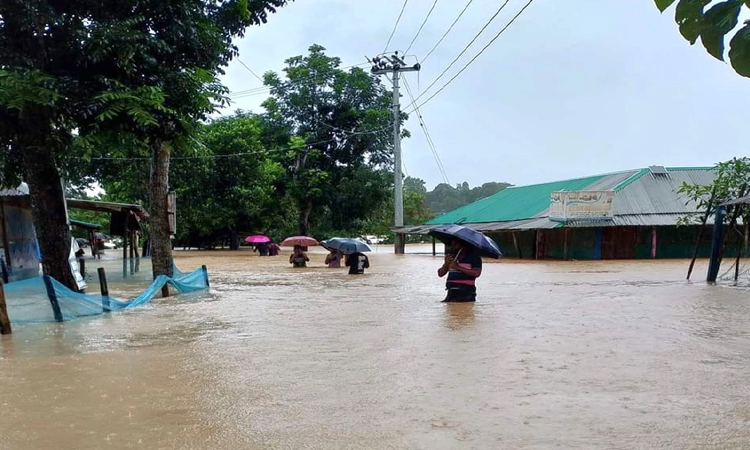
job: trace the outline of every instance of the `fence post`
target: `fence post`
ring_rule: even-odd
[[[51,279],[48,275],[44,275],[43,278],[46,288],[48,297],[51,303],[55,320],[55,321],[59,322],[63,322],[63,317],[56,293]]]
[[[0,280],[0,334],[4,335],[8,334],[12,334],[12,330],[9,318],[5,299],[3,282],[4,281]]]
[[[208,273],[206,265],[201,265],[204,276],[205,283],[207,288],[210,288],[210,285]]]
[[[0,258],[0,269],[2,281],[7,284],[9,281],[9,272],[4,258]]]
[[[99,279],[101,296],[102,296],[102,308],[104,313],[111,312],[111,307],[105,269],[101,267],[97,269]]]
[[[712,248],[711,255],[707,277],[707,282],[715,282],[717,278],[721,263],[721,251],[723,243],[723,234],[724,220],[726,213],[726,207],[720,206],[716,208],[712,241]]]

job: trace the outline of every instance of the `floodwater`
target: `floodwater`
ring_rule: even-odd
[[[442,282],[434,273],[442,260],[424,255],[395,256],[383,251],[371,256],[372,269],[365,276],[347,276],[340,270],[287,268],[286,258],[260,258],[246,252],[177,252],[178,263],[185,271],[206,263],[211,273],[212,290],[208,294],[159,300],[148,307],[66,323],[17,327],[12,337],[3,337],[0,364],[0,449],[388,449],[746,449],[750,444],[750,290],[684,282],[686,262],[503,262],[485,265],[477,304],[441,304]],[[316,253],[311,266],[322,266],[323,253]],[[695,279],[703,277],[706,265],[698,264]]]

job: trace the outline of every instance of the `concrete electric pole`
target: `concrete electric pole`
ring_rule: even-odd
[[[422,68],[418,63],[412,66],[408,66],[400,56],[398,51],[390,55],[383,55],[373,58],[371,62],[373,65],[371,72],[377,75],[392,74],[393,98],[393,105],[394,161],[394,198],[395,214],[394,227],[403,227],[404,223],[403,214],[403,185],[401,149],[400,105],[399,82],[400,72],[409,72],[418,71]],[[396,235],[394,252],[398,254],[403,254],[405,247],[405,234],[397,232]]]

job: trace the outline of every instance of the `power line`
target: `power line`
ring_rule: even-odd
[[[466,5],[441,38],[422,60],[422,63],[424,63],[443,41],[453,28],[474,0],[469,0]]]
[[[424,26],[427,22],[433,11],[438,1],[439,0],[435,0],[427,15],[422,23],[419,28],[416,34],[412,40],[408,47],[404,53],[407,54],[420,34]]]
[[[262,78],[258,75],[247,65],[241,60],[238,58],[237,57],[237,61],[246,69],[253,75],[262,83],[264,82]]]
[[[233,99],[248,97],[252,96],[265,94],[271,91],[272,87],[264,86],[245,90],[235,91],[230,93],[229,97]],[[318,77],[314,76],[311,76],[300,79],[293,81],[288,81],[293,84],[298,84],[313,80]],[[370,64],[368,62],[364,62],[338,69],[344,71],[356,67],[364,66]]]
[[[282,148],[267,149],[249,152],[242,152],[231,154],[217,154],[189,156],[172,156],[169,160],[186,160],[217,159],[273,153],[306,148],[307,147],[329,143],[337,141],[343,138],[362,135],[376,134],[385,131],[390,131],[391,127],[387,126],[375,130],[347,132],[340,130],[344,136],[338,136],[331,139]],[[70,159],[89,161],[135,161],[140,160],[147,161],[151,161],[152,157],[96,157],[92,158],[78,157],[71,157]],[[196,143],[205,148],[211,150],[206,145],[199,141],[194,139]]]
[[[462,73],[488,48],[500,37],[521,14],[532,4],[534,0],[529,0],[526,4],[496,35],[493,39],[458,72],[446,83],[437,91],[426,100],[417,106],[415,104],[415,109],[423,106],[431,100],[441,92]]]
[[[440,173],[443,179],[446,183],[450,185],[448,177],[443,164],[432,139],[430,135],[423,117],[418,109],[416,111],[418,120],[421,128],[424,134],[428,144],[435,160]],[[404,77],[404,83],[408,94],[411,99],[414,100],[414,96],[413,95],[408,81]]]
[[[394,35],[405,9],[409,0],[405,0],[403,5],[396,22],[386,44],[386,45],[383,51],[385,53],[387,50]]]
[[[443,71],[415,100],[416,102],[427,93],[426,92],[434,86],[474,43],[486,29],[497,17],[508,4],[511,0],[506,0],[495,13],[458,55]],[[413,103],[407,106],[408,107],[412,107]]]

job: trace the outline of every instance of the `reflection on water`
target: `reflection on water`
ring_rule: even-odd
[[[347,276],[344,270],[322,269],[325,253],[313,251],[310,269],[292,270],[284,258],[260,258],[248,252],[178,252],[178,265],[188,268],[207,263],[213,279],[210,294],[156,300],[150,307],[67,323],[17,327],[12,337],[1,337],[0,372],[3,412],[0,416],[0,449],[98,449],[102,448],[227,449],[604,449],[608,448],[745,449],[750,441],[750,370],[750,304],[747,290],[683,282],[685,266],[682,262],[506,262],[485,265],[477,303],[442,304],[444,281],[434,276],[442,258],[422,255],[394,256],[383,248],[371,257],[372,267],[365,276]],[[429,245],[413,251],[430,252]]]
[[[459,330],[470,327],[474,325],[475,317],[474,309],[476,305],[473,303],[445,303],[445,321],[447,327],[453,330]]]

